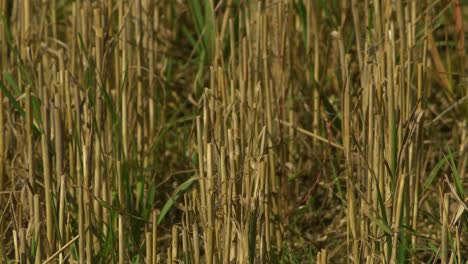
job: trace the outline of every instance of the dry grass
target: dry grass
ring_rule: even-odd
[[[0,0],[0,263],[350,263],[465,263],[468,259],[467,137],[468,105],[468,80],[465,37],[468,11],[466,1],[340,0],[186,1]]]

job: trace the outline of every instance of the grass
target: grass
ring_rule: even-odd
[[[0,263],[462,263],[468,262],[468,233],[467,162],[468,80],[465,39],[468,10],[467,1],[356,1],[291,0],[159,1],[64,1],[0,0],[0,229]]]

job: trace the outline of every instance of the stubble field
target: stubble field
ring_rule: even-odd
[[[394,263],[466,263],[468,259],[468,68],[467,51],[468,5],[467,0],[329,0],[188,0],[184,1],[160,0],[74,0],[0,0],[0,263]]]

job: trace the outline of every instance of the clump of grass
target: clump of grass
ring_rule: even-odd
[[[459,1],[337,1],[273,0],[257,1],[62,1],[0,0],[0,233],[0,262],[30,263],[158,263],[162,262],[207,263],[466,263],[468,254],[467,229],[467,80],[464,38],[468,8]]]

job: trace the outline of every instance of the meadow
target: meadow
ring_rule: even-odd
[[[0,0],[0,263],[321,263],[468,263],[468,66],[466,37],[468,26],[468,2],[464,0],[199,0]]]

